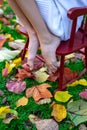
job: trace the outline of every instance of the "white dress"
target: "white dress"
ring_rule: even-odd
[[[61,37],[62,40],[66,40],[70,38],[70,35],[72,22],[67,16],[67,12],[70,8],[75,7],[80,7],[87,6],[87,0],[35,0],[37,4],[41,14],[46,24],[51,32],[56,35]],[[77,30],[80,25],[82,20],[82,17],[79,17],[77,24]]]

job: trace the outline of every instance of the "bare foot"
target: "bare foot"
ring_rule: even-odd
[[[41,42],[41,46],[42,54],[46,62],[47,67],[50,74],[55,73],[57,69],[58,65],[57,64],[56,54],[56,50],[60,43],[60,38],[55,36],[53,37],[49,40],[42,43]]]
[[[29,67],[30,65],[30,69],[33,70],[34,66],[34,61],[37,51],[37,50],[39,46],[39,42],[37,37],[35,33],[32,35],[30,35],[30,38],[28,50],[28,62],[27,60]]]

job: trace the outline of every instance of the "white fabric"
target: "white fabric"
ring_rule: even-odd
[[[35,0],[39,8],[41,14],[46,24],[51,32],[56,35],[61,37],[62,40],[66,40],[70,38],[71,26],[72,22],[67,16],[67,12],[70,8],[75,7],[80,7],[87,6],[87,0]],[[82,17],[79,17],[77,24],[77,30],[80,25],[82,20]]]

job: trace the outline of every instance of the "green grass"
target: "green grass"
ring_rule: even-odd
[[[17,100],[25,95],[25,92],[19,93],[21,94],[16,94],[9,92],[6,88],[6,83],[9,78],[15,75],[15,69],[11,75],[5,78],[2,77],[2,69],[3,69],[5,65],[5,60],[4,62],[0,62],[0,89],[4,91],[5,95],[6,98],[7,96],[7,103],[10,105],[11,109],[16,109],[16,110],[18,113],[18,119],[16,120],[12,120],[10,124],[4,124],[0,118],[0,130],[32,130],[36,130],[36,129],[35,125],[30,122],[28,118],[29,114],[34,114],[42,118],[43,119],[47,119],[51,118],[51,113],[52,109],[50,108],[50,104],[40,105],[36,104],[32,97],[31,99],[30,97],[28,104],[27,105],[22,107],[16,108],[16,104]],[[73,126],[72,125],[71,120],[70,122],[68,115],[67,118],[60,123],[59,124],[59,130],[73,130],[78,130],[78,127]],[[7,33],[11,34],[14,39],[19,39],[24,38],[23,36],[17,33],[15,29],[12,29],[4,25],[1,28],[3,34]],[[68,89],[69,93],[73,95],[73,100],[77,100],[80,99],[79,94],[83,89],[83,87],[82,86],[79,86],[75,87],[69,87]],[[78,70],[80,72],[83,68],[84,67],[82,62],[81,60],[77,60],[76,64],[71,62],[66,66],[73,70]],[[31,79],[25,79],[27,87],[28,88],[35,85],[37,85],[39,84],[35,81]],[[54,90],[58,87],[58,82],[46,82],[53,86],[52,87],[50,90],[53,94]],[[7,3],[5,3],[6,8],[7,7],[5,11],[5,14],[8,14],[10,10],[11,12],[12,10],[7,5]],[[0,107],[2,106],[6,106],[6,102],[5,104],[2,104],[2,101],[4,97],[0,97]],[[4,45],[5,47],[9,47],[8,44],[8,42],[7,41]],[[86,75],[83,77],[87,79],[87,75]],[[70,126],[72,126],[72,128],[70,129]],[[54,101],[54,98],[51,100]],[[14,17],[15,19],[15,16]]]

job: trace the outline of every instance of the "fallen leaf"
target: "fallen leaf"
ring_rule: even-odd
[[[7,47],[2,47],[2,49],[0,51],[0,62],[4,61],[5,60],[9,61],[10,60],[14,58],[19,55],[20,51],[18,50],[12,50],[5,48]]]
[[[54,98],[58,101],[62,102],[66,102],[73,96],[69,94],[68,91],[59,91],[55,93]]]
[[[18,72],[15,77],[19,79],[32,78],[35,76],[31,73],[31,70],[30,72],[23,69],[19,69],[18,67]]]
[[[85,89],[85,90],[79,93],[79,96],[82,98],[87,100],[87,89]]]
[[[11,112],[9,113],[7,113],[6,117],[3,121],[3,123],[8,124],[14,119],[18,119],[18,115],[17,111],[16,111],[12,109],[11,108]]]
[[[6,17],[1,17],[0,20],[2,22],[6,25],[10,25],[10,21],[5,18]]]
[[[6,118],[6,114],[11,112],[11,108],[10,110],[9,106],[4,106],[6,107],[0,107],[0,118],[2,119]]]
[[[40,55],[36,55],[34,62],[34,70],[33,68],[34,71],[38,70],[44,66],[44,62],[42,56]],[[26,57],[23,63],[26,64],[27,64],[27,59]],[[41,61],[40,59],[41,57]],[[27,56],[28,56],[28,55],[27,54]],[[29,67],[29,66],[28,65],[28,67]]]
[[[29,100],[25,97],[23,97],[19,99],[16,104],[17,107],[22,106],[23,106],[27,105],[28,101]]]
[[[64,73],[63,80],[63,84],[65,84],[79,75],[78,74],[77,72],[73,72],[68,68],[64,68]]]
[[[7,80],[6,87],[8,90],[8,91],[13,92],[17,94],[24,91],[26,88],[26,82],[24,81],[18,80],[16,79],[12,80],[12,79],[8,81]]]
[[[67,85],[67,87],[73,87],[79,84],[79,81],[77,79],[76,81],[72,83]]]
[[[67,85],[68,87],[72,86],[73,87],[77,85],[87,86],[87,80],[85,79],[79,79],[81,80],[76,80],[76,81],[72,83]]]
[[[80,79],[79,82],[80,85],[87,86],[87,80],[83,79]]]
[[[22,61],[20,56],[18,59],[17,57],[14,61],[13,59],[13,63],[15,64],[15,67],[17,67],[22,64]]]
[[[47,99],[42,99],[36,103],[40,105],[42,104],[46,104],[51,102],[51,99],[49,98],[45,98]]]
[[[52,96],[51,92],[46,88],[52,87],[50,85],[45,83],[46,84],[37,85],[39,86],[34,86],[30,88],[29,87],[26,91],[26,97],[28,98],[33,97],[36,102],[40,100],[40,99],[47,98],[51,98]]]
[[[48,79],[49,75],[47,73],[47,68],[43,67],[42,68],[35,72],[34,71],[35,79],[36,81],[40,83],[44,82]]]
[[[50,81],[55,82],[59,77],[59,71],[57,70],[56,72],[50,75],[49,74],[48,81]]]
[[[22,51],[24,47],[25,43],[22,43],[25,41],[21,40],[19,41],[15,40],[13,41],[12,41],[8,43],[10,47],[16,50],[18,50]]]
[[[74,124],[76,126],[82,123],[87,121],[87,102],[83,100],[76,100],[78,101],[69,102],[67,105],[67,109],[69,117]]]
[[[69,54],[65,56],[65,60],[69,60],[70,59],[75,58],[75,53],[70,53],[72,54]]]
[[[6,38],[4,36],[0,35],[0,50],[4,44],[6,40]]]
[[[8,76],[8,68],[4,68],[2,71],[2,77],[4,77]]]
[[[34,115],[30,114],[29,116],[29,120],[36,125],[37,130],[58,130],[58,123],[53,119],[45,119],[43,120]]]
[[[52,115],[57,122],[61,122],[62,120],[66,118],[67,114],[66,109],[64,105],[56,104],[54,104],[53,107],[53,112],[52,110],[51,117]]]
[[[79,130],[87,130],[87,128],[85,124],[81,124],[79,127]]]
[[[5,67],[2,71],[2,76],[5,77],[9,74],[10,74],[13,69],[15,66],[15,64],[11,62],[12,63],[10,63],[6,61]]]
[[[4,93],[1,89],[0,92],[0,96],[4,96]]]

